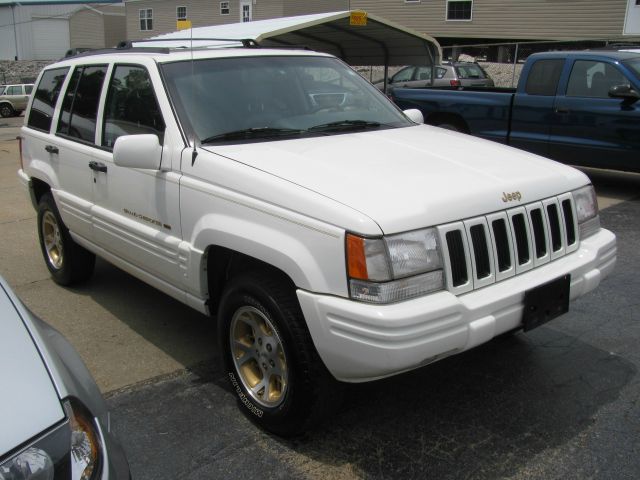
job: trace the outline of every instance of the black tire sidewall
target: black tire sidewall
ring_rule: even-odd
[[[274,433],[281,435],[297,434],[300,426],[305,423],[313,404],[312,391],[308,382],[315,380],[301,377],[300,364],[310,361],[300,357],[311,352],[300,351],[289,326],[290,312],[284,311],[270,292],[255,282],[249,280],[245,283],[240,279],[229,285],[220,305],[218,320],[218,338],[225,374],[244,412],[253,422]],[[282,344],[287,361],[288,383],[284,401],[276,407],[268,408],[254,401],[251,395],[243,385],[233,361],[230,343],[230,333],[231,321],[235,312],[243,306],[253,307],[263,312],[272,324]]]
[[[14,112],[13,108],[9,105],[7,104],[4,104],[0,105],[0,116],[4,118],[9,118],[13,116]]]

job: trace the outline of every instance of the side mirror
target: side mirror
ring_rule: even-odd
[[[417,124],[424,124],[424,117],[421,111],[417,109],[408,109],[403,111],[404,114],[412,121]]]
[[[127,135],[118,137],[114,145],[113,152],[113,157],[115,165],[131,168],[150,169],[155,170],[159,169],[162,155],[162,147],[157,136],[153,134],[141,134],[139,135]]]
[[[633,89],[629,84],[623,84],[621,85],[617,85],[610,88],[608,95],[613,98],[618,98],[635,101],[640,99],[640,94]]]

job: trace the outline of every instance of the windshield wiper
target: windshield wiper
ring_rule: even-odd
[[[336,131],[349,130],[355,130],[373,128],[377,128],[384,125],[378,122],[362,120],[342,120],[318,125],[308,128],[308,132]]]
[[[261,127],[254,127],[250,128],[227,132],[211,136],[203,140],[202,143],[204,144],[218,141],[261,138],[267,138],[299,134],[305,132],[305,130],[285,128]]]

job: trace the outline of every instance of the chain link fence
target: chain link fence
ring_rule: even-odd
[[[624,48],[635,49],[640,53],[640,37],[633,38],[577,41],[514,42],[447,46],[442,47],[443,61],[466,61],[479,63],[494,81],[496,87],[516,87],[524,64],[529,55],[539,52],[566,50],[585,50],[620,49]],[[356,70],[364,77],[373,83],[383,81],[384,67],[356,66]],[[391,76],[401,68],[401,66],[389,67],[389,76]]]
[[[442,47],[443,55],[443,60],[452,61],[469,61],[479,63],[493,79],[497,87],[516,87],[518,82],[523,65],[530,54],[541,52],[571,50],[598,50],[637,49],[640,54],[640,38],[633,38],[629,39],[618,39],[579,41],[527,42],[515,42],[496,44],[483,44],[452,46]]]

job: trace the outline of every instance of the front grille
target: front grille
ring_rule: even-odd
[[[450,268],[452,283],[455,287],[468,283],[468,277],[465,256],[465,249],[463,239],[463,233],[459,230],[454,230],[446,233],[446,239],[448,248],[451,268]]]
[[[519,213],[512,217],[512,227],[515,235],[518,264],[523,265],[529,263],[530,257],[528,235],[526,224],[525,214]]]
[[[498,265],[498,271],[503,272],[507,271],[512,267],[511,254],[509,246],[510,244],[508,237],[508,232],[505,220],[501,218],[492,222],[493,234],[494,234]]]
[[[445,265],[448,289],[456,293],[463,293],[528,270],[577,250],[577,235],[575,223],[575,207],[570,193],[520,207],[439,227],[447,248],[445,254]]]

